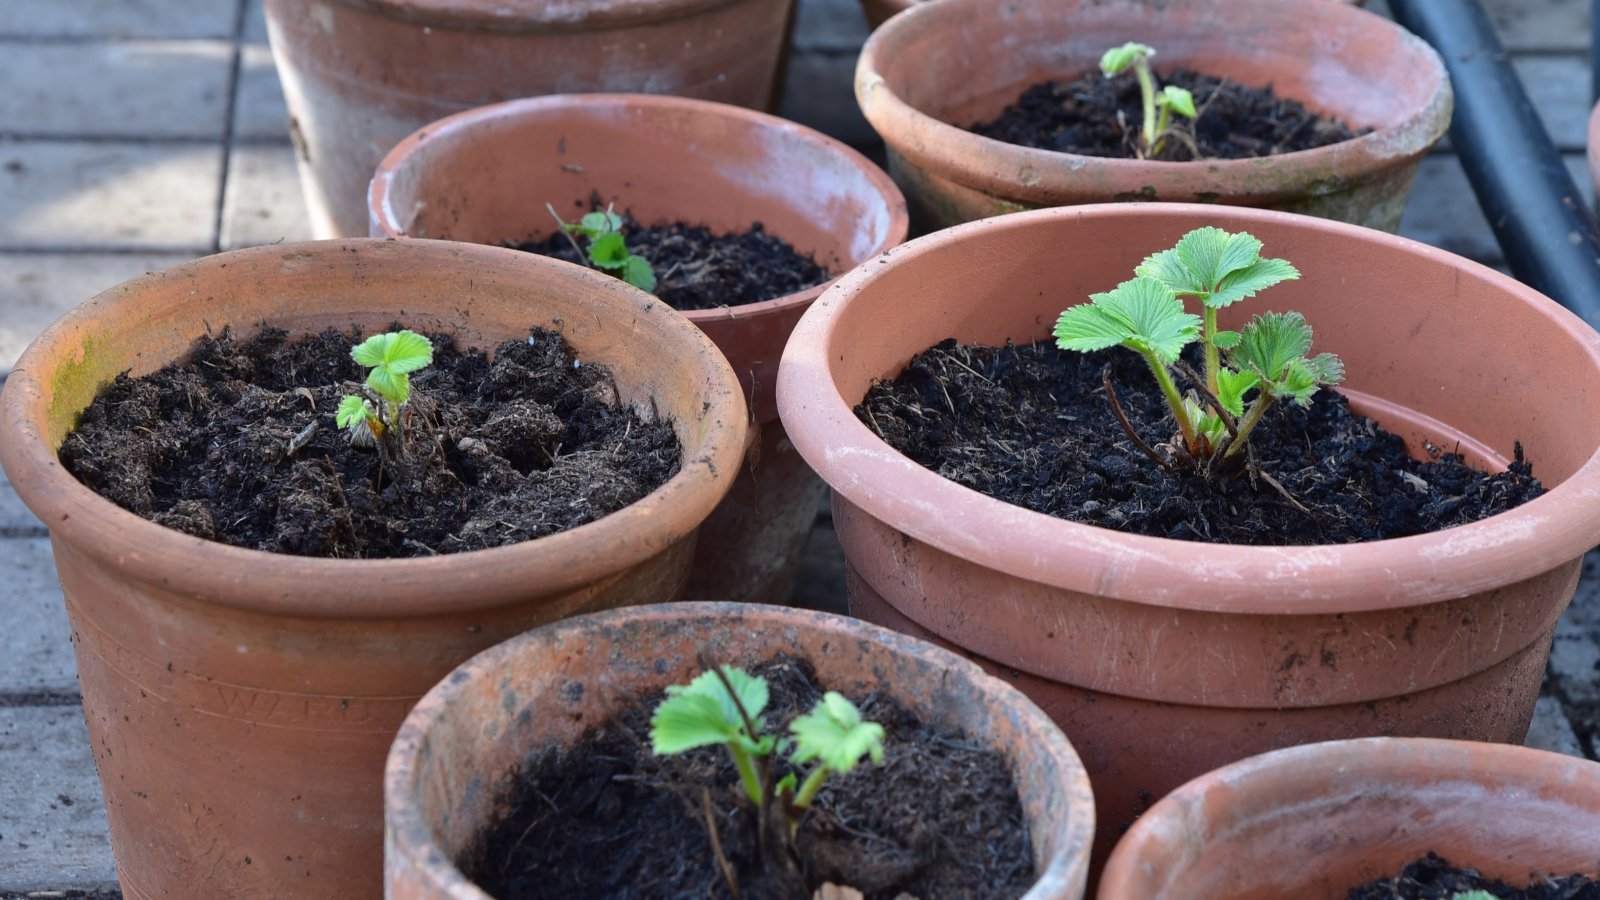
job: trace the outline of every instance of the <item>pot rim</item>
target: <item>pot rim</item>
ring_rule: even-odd
[[[750,0],[585,0],[581,2],[555,3],[524,0],[360,0],[321,0],[424,26],[473,31],[520,33],[537,32],[557,33],[635,28],[703,14],[724,7],[745,3]]]
[[[1158,200],[1194,200],[1222,185],[1221,194],[1261,205],[1305,195],[1310,183],[1331,179],[1363,181],[1425,153],[1448,129],[1453,107],[1453,89],[1442,60],[1429,44],[1384,18],[1343,2],[1306,5],[1298,0],[1236,0],[1232,2],[1261,5],[1295,5],[1297,15],[1366,22],[1365,29],[1397,31],[1400,43],[1429,63],[1439,85],[1426,102],[1399,121],[1353,139],[1317,148],[1256,158],[1179,162],[1097,157],[1026,147],[979,135],[920,111],[896,94],[880,71],[902,51],[895,43],[905,35],[931,27],[940,15],[952,19],[958,6],[984,6],[990,0],[940,0],[936,3],[916,3],[871,33],[859,58],[855,75],[855,94],[864,116],[894,152],[927,171],[984,194],[1030,202],[1049,202],[1051,196],[1082,197],[1088,185],[1137,185],[1152,187]],[[1264,171],[1297,171],[1298,177],[1263,188],[1258,176]]]
[[[1219,821],[1204,812],[1208,795],[1228,796],[1236,806],[1254,809],[1261,795],[1302,786],[1294,795],[1305,799],[1303,782],[1335,772],[1342,779],[1380,778],[1393,785],[1396,792],[1412,792],[1420,766],[1426,765],[1430,781],[1475,776],[1496,788],[1539,794],[1541,785],[1589,782],[1588,792],[1600,797],[1600,763],[1536,748],[1507,744],[1423,737],[1368,737],[1299,745],[1255,755],[1202,774],[1169,793],[1135,821],[1110,854],[1101,876],[1100,898],[1144,896],[1144,880],[1137,876],[1141,867],[1151,865],[1144,857],[1165,843],[1162,834]]]
[[[142,276],[93,296],[54,322],[28,346],[0,389],[0,461],[20,498],[51,530],[51,538],[149,585],[220,606],[271,615],[351,619],[409,618],[495,607],[528,594],[531,582],[552,595],[603,578],[659,554],[694,530],[722,498],[738,470],[745,446],[746,415],[741,389],[724,357],[700,330],[672,315],[668,307],[641,291],[578,266],[500,248],[425,240],[402,242],[365,238],[261,246],[208,256]],[[712,422],[697,459],[687,447],[678,473],[646,496],[616,512],[573,529],[509,546],[419,558],[381,559],[334,559],[271,553],[195,537],[151,522],[99,495],[66,470],[27,408],[48,393],[35,372],[44,368],[50,346],[123,305],[136,304],[146,288],[239,262],[238,271],[292,254],[351,259],[358,265],[381,266],[386,255],[466,257],[483,266],[557,267],[544,276],[592,290],[595,302],[633,310],[677,335],[682,358],[703,358],[723,390],[709,391],[703,418]],[[597,554],[584,547],[616,547],[615,554]]]
[[[443,140],[456,140],[483,121],[500,118],[517,119],[556,118],[576,115],[586,117],[603,112],[641,110],[648,114],[677,113],[731,121],[779,135],[784,141],[816,145],[847,161],[867,179],[889,214],[885,236],[857,259],[847,261],[851,269],[904,242],[910,229],[906,198],[886,173],[854,148],[810,128],[770,114],[713,101],[662,95],[630,93],[549,94],[472,108],[431,122],[409,135],[386,154],[369,184],[367,199],[369,219],[376,236],[409,239],[391,202],[394,182],[423,144]],[[676,311],[695,324],[773,316],[809,304],[844,276],[848,269],[827,281],[804,290],[753,303],[713,309]]]
[[[1095,803],[1081,758],[1060,727],[1019,689],[988,674],[975,663],[951,651],[868,622],[831,613],[759,604],[689,601],[626,607],[558,620],[491,647],[461,664],[420,699],[401,725],[387,759],[384,776],[387,844],[409,846],[412,858],[436,862],[434,887],[457,900],[488,900],[488,895],[467,879],[444,854],[410,798],[412,782],[420,770],[416,758],[433,726],[475,680],[492,676],[512,657],[539,653],[542,646],[580,638],[598,627],[623,629],[643,623],[696,623],[737,634],[765,631],[819,631],[837,636],[841,644],[865,641],[882,646],[898,656],[915,657],[952,678],[963,678],[977,684],[985,694],[1008,701],[1029,744],[1042,745],[1069,773],[1083,774],[1058,786],[1070,810],[1055,834],[1057,848],[1082,848],[1082,853],[1056,853],[1021,900],[1069,896],[1069,887],[1085,883],[1095,825]],[[1033,847],[1041,846],[1040,835],[1029,833]]]
[[[830,290],[800,320],[784,353],[778,385],[779,406],[787,432],[799,452],[837,493],[872,516],[937,549],[983,566],[1056,588],[1166,608],[1236,614],[1327,614],[1401,608],[1470,595],[1532,577],[1583,555],[1600,533],[1600,446],[1570,478],[1525,505],[1475,522],[1420,535],[1344,545],[1260,546],[1205,544],[1129,534],[1061,519],[1000,501],[940,476],[890,447],[857,419],[834,383],[830,365],[840,312],[888,269],[916,265],[917,259],[979,232],[1039,228],[1057,220],[1091,220],[1132,216],[1185,221],[1218,214],[1218,207],[1201,204],[1140,203],[1083,205],[1034,210],[960,224],[904,244],[885,255],[886,264],[858,268]],[[1549,298],[1497,271],[1419,242],[1346,223],[1269,210],[1225,208],[1231,218],[1325,232],[1458,266],[1499,287],[1511,302],[1531,306],[1550,319],[1600,367],[1600,334]],[[924,348],[907,348],[906,359]]]

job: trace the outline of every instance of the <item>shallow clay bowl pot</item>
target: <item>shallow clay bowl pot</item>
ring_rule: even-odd
[[[908,243],[841,280],[804,317],[786,350],[779,385],[780,412],[799,451],[833,488],[834,521],[848,564],[851,611],[866,618],[956,645],[1018,684],[1060,724],[1085,758],[1100,806],[1101,847],[1150,803],[1190,777],[1255,753],[1310,741],[1383,734],[1521,742],[1532,714],[1555,622],[1573,594],[1583,554],[1600,536],[1600,336],[1553,302],[1508,277],[1431,247],[1368,229],[1286,213],[1196,205],[1118,204],[1043,210],[970,223]],[[946,338],[991,345],[1047,339],[1060,310],[1125,281],[1143,258],[1203,224],[1255,234],[1269,256],[1290,259],[1303,276],[1223,312],[1222,328],[1265,309],[1302,311],[1315,330],[1315,349],[1343,357],[1350,403],[1419,448],[1424,440],[1460,451],[1476,466],[1502,467],[1519,440],[1548,493],[1510,512],[1441,532],[1361,544],[1296,547],[1221,546],[1124,534],[1024,510],[948,481],[887,446],[851,412],[874,380],[894,378],[913,355]]]
[[[810,660],[821,684],[846,694],[884,693],[927,723],[958,729],[1006,758],[1021,799],[1038,878],[1025,900],[1083,896],[1094,817],[1089,782],[1072,746],[1050,719],[1018,692],[958,656],[916,640],[847,617],[767,606],[715,603],[635,607],[576,618],[530,632],[477,655],[429,692],[405,721],[390,753],[385,781],[387,889],[391,900],[487,900],[454,866],[480,830],[496,818],[504,787],[529,753],[541,747],[574,745],[590,727],[613,718],[644,694],[687,681],[700,672],[703,651],[728,665],[747,667],[785,653]]]
[[[746,231],[757,222],[832,272],[841,274],[904,240],[908,225],[904,199],[889,178],[866,158],[838,141],[779,118],[723,104],[667,97],[592,94],[543,97],[479,108],[432,123],[401,142],[380,164],[368,194],[373,236],[436,238],[492,244],[544,239],[557,231],[547,204],[570,222],[589,210],[595,194],[647,225],[684,221],[722,233]],[[706,526],[690,587],[692,598],[783,603],[789,593],[800,556],[825,487],[794,451],[777,418],[775,387],[779,359],[793,325],[823,290],[823,285],[751,304],[684,313],[724,351],[745,389],[759,439],[733,490]]]
[[[366,234],[365,192],[374,167],[396,143],[421,126],[455,112],[520,97],[579,92],[630,91],[687,96],[763,109],[771,104],[793,6],[792,0],[582,0],[575,2],[484,0],[266,0],[265,13],[277,71],[281,77],[314,237],[354,237]]]
[[[1402,867],[1432,850],[1450,862],[1521,888],[1539,875],[1600,877],[1600,764],[1526,747],[1424,739],[1371,738],[1290,748],[1244,760],[1192,780],[1155,805],[1120,841],[1105,870],[1098,893],[1099,900],[1343,900],[1351,887],[1398,874]]]
[[[1394,231],[1421,156],[1447,131],[1453,99],[1444,65],[1431,47],[1388,20],[1340,3],[1291,0],[1029,0],[1000,4],[987,0],[940,0],[918,5],[871,34],[857,65],[855,93],[865,116],[887,144],[890,170],[910,200],[915,227],[927,230],[1022,209],[1123,200],[1200,201],[1301,212]],[[1177,163],[1101,158],[1022,147],[967,132],[965,126],[992,119],[1034,83],[1095,73],[1104,50],[1135,38],[1156,48],[1157,73],[1185,66],[1255,88],[1270,84],[1277,93],[1371,133],[1334,145],[1265,158]]]
[[[870,28],[876,28],[895,14],[922,4],[925,0],[861,0],[862,8]],[[1336,0],[1336,1],[1358,6],[1362,5],[1365,0]],[[1320,2],[1320,0],[1303,0],[1303,2]]]
[[[85,716],[102,785],[122,889],[129,897],[378,897],[381,893],[381,770],[389,742],[413,702],[454,666],[487,646],[543,623],[588,610],[673,598],[684,583],[697,527],[727,492],[745,444],[745,406],[729,366],[704,335],[643,292],[576,266],[487,246],[364,240],[260,247],[212,256],[134,280],[94,297],[53,324],[23,354],[0,392],[0,461],[21,499],[49,526],[72,630]],[[611,368],[624,403],[672,422],[685,452],[681,472],[645,498],[609,516],[563,533],[503,548],[406,560],[335,560],[272,554],[210,542],[153,524],[98,496],[61,468],[56,448],[100,387],[121,372],[144,375],[184,356],[195,337],[227,327],[243,338],[270,322],[298,335],[330,328],[381,331],[398,319],[411,329],[453,332],[463,345],[490,349],[541,324],[559,329],[582,357]]]

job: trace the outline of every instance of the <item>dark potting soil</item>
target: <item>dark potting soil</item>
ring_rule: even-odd
[[[662,694],[644,696],[617,720],[597,726],[570,750],[533,753],[511,787],[507,817],[485,833],[460,866],[491,895],[506,900],[541,897],[678,898],[732,897],[710,842],[705,809],[710,803],[720,844],[746,900],[808,900],[824,882],[855,887],[872,900],[889,900],[904,893],[923,900],[1018,897],[1035,881],[1028,835],[1016,790],[1003,757],[974,745],[966,736],[929,727],[883,696],[852,697],[867,718],[885,726],[885,760],[881,767],[865,760],[853,773],[829,778],[797,834],[800,867],[767,871],[760,866],[754,814],[725,749],[713,746],[670,757],[654,757],[649,746],[649,720]],[[787,733],[788,720],[811,709],[822,694],[807,663],[785,656],[751,670],[767,678],[773,695],[763,719],[769,732]]]
[[[432,335],[434,362],[414,375],[407,458],[385,466],[375,450],[354,447],[333,417],[344,394],[359,393],[367,371],[351,359],[352,337],[330,331],[291,344],[278,328],[241,343],[228,333],[200,338],[188,359],[141,378],[119,377],[98,396],[60,449],[64,466],[92,489],[138,515],[192,535],[249,548],[305,556],[360,558],[414,557],[503,546],[575,527],[632,504],[668,480],[679,469],[680,449],[670,422],[646,422],[629,409],[619,407],[614,383],[605,367],[579,361],[559,334],[535,328],[527,339],[503,343],[490,358],[478,350],[460,350],[448,335]]]
[[[1135,429],[1150,447],[1171,440],[1176,429],[1149,370],[1135,353],[1118,349],[1089,354],[1065,352],[1049,342],[1000,348],[964,346],[949,339],[915,357],[894,381],[875,384],[855,411],[859,419],[897,450],[940,475],[1003,501],[1065,519],[1150,536],[1228,544],[1285,545],[1336,544],[1400,537],[1471,522],[1512,508],[1544,492],[1518,448],[1508,472],[1490,475],[1469,468],[1446,446],[1432,462],[1413,461],[1400,439],[1353,412],[1337,391],[1318,390],[1309,409],[1275,402],[1248,442],[1260,470],[1274,477],[1304,510],[1259,478],[1254,485],[1245,473],[1218,482],[1158,467],[1129,441],[1110,409],[1102,385],[1102,369],[1109,364],[1116,393]]]
[[[1318,115],[1297,101],[1277,97],[1270,86],[1254,88],[1184,69],[1158,75],[1159,83],[1190,89],[1200,114],[1196,120],[1181,120],[1177,127],[1190,136],[1167,139],[1158,158],[1165,161],[1253,158],[1310,149],[1347,140],[1357,136],[1343,121]],[[1022,146],[1098,157],[1137,158],[1142,114],[1141,93],[1132,71],[1109,79],[1097,71],[1071,82],[1048,81],[1030,87],[993,121],[972,125],[971,132]]]
[[[1553,873],[1531,873],[1529,887],[1518,889],[1500,881],[1483,877],[1474,869],[1452,867],[1447,861],[1430,852],[1426,856],[1406,865],[1398,876],[1381,879],[1350,889],[1347,900],[1450,900],[1459,893],[1482,889],[1503,900],[1600,900],[1600,882],[1581,875],[1552,877]]]
[[[630,254],[640,256],[650,262],[658,280],[654,295],[675,309],[685,311],[743,305],[773,299],[821,284],[833,277],[813,257],[800,254],[787,241],[766,232],[762,223],[756,221],[747,232],[716,235],[707,227],[678,222],[645,227],[624,216],[623,235]],[[588,260],[572,244],[586,247],[586,238],[573,234],[573,241],[558,233],[542,241],[507,244],[521,250],[586,265]],[[590,212],[590,205],[584,204],[581,211]]]

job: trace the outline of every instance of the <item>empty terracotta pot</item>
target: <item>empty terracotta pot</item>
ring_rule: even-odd
[[[105,799],[122,890],[130,897],[379,897],[382,890],[381,770],[389,742],[414,701],[461,661],[511,635],[577,612],[676,597],[688,572],[697,528],[729,488],[745,444],[745,408],[731,369],[705,336],[642,292],[579,267],[496,248],[423,241],[364,240],[260,247],[212,256],[128,282],[90,299],[51,326],[22,355],[0,394],[0,461],[21,499],[49,526],[71,626],[85,714]],[[643,499],[611,515],[563,533],[504,548],[404,560],[340,560],[277,555],[210,542],[153,524],[99,497],[62,468],[56,450],[101,386],[123,371],[143,375],[185,355],[195,337],[227,327],[247,337],[269,322],[297,335],[332,328],[380,331],[400,317],[411,328],[454,332],[466,346],[489,347],[526,336],[532,324],[558,328],[583,357],[609,366],[625,403],[673,422],[685,454],[681,472]]]
[[[464,664],[423,698],[401,728],[389,757],[384,791],[388,824],[385,869],[390,900],[487,900],[453,865],[483,828],[496,818],[504,787],[531,751],[544,746],[573,746],[592,725],[611,719],[647,692],[687,681],[702,670],[701,655],[707,648],[724,664],[747,667],[785,653],[810,660],[820,683],[846,694],[882,693],[926,722],[960,730],[1007,759],[1022,803],[1038,878],[1025,900],[1083,896],[1094,817],[1089,782],[1072,746],[1049,719],[1020,694],[959,657],[926,644],[847,617],[777,607],[711,603],[640,607],[581,617],[533,631],[484,652]]]
[[[1098,797],[1101,860],[1118,832],[1156,799],[1193,776],[1252,754],[1310,741],[1373,735],[1412,735],[1520,742],[1530,721],[1555,623],[1573,593],[1583,554],[1600,536],[1600,416],[1585,413],[1600,395],[1600,336],[1575,316],[1511,278],[1431,247],[1364,228],[1278,212],[1178,204],[1118,204],[1043,210],[970,223],[911,242],[841,280],[802,319],[785,353],[779,383],[780,413],[797,448],[834,490],[834,523],[848,561],[852,612],[905,631],[947,641],[1016,683],[1058,721],[1083,756]],[[1503,466],[1519,440],[1548,493],[1513,511],[1431,534],[1353,545],[1280,547],[1210,545],[1118,533],[1014,507],[942,478],[887,446],[851,412],[875,380],[895,377],[913,355],[946,338],[992,345],[1046,339],[1060,310],[1125,280],[1143,258],[1203,224],[1248,231],[1265,242],[1265,254],[1293,261],[1304,277],[1225,311],[1222,328],[1265,309],[1301,311],[1315,328],[1317,349],[1343,357],[1350,403],[1418,447],[1424,439],[1461,450],[1480,467]]]
[[[753,107],[771,103],[793,0],[584,0],[561,3],[491,0],[267,0],[265,9],[272,48],[290,114],[289,128],[298,150],[302,182],[316,238],[366,235],[365,192],[374,167],[399,140],[427,123],[462,110],[520,97],[591,91],[631,91],[689,96]]]
[[[915,226],[923,231],[1022,209],[1125,200],[1194,201],[1302,212],[1392,231],[1397,227],[1418,162],[1447,129],[1453,101],[1446,69],[1431,47],[1387,19],[1338,3],[1278,0],[1028,0],[1000,5],[986,0],[943,0],[919,5],[876,31],[866,43],[856,71],[856,95],[864,115],[887,144],[890,172],[908,196]],[[1083,156],[1018,146],[965,131],[966,126],[993,118],[1034,83],[1095,73],[1104,50],[1135,39],[1157,48],[1157,71],[1184,66],[1250,86],[1272,85],[1276,93],[1371,133],[1326,147],[1262,158],[1175,163]]]
[[[566,95],[522,100],[476,109],[430,124],[398,145],[379,166],[368,195],[374,236],[411,236],[486,243],[545,239],[557,230],[547,204],[569,221],[588,211],[594,194],[647,225],[680,221],[706,225],[716,232],[743,232],[756,222],[836,274],[845,272],[904,240],[908,225],[904,199],[887,176],[863,156],[831,138],[775,117],[713,102],[639,95]],[[793,325],[827,285],[740,306],[685,312],[726,354],[744,388],[759,437],[733,489],[705,526],[689,590],[692,599],[782,603],[790,592],[798,560],[826,487],[794,451],[777,417],[775,386],[779,359]]]
[[[921,4],[924,0],[861,0],[862,7],[870,27],[875,28],[897,13]],[[1336,1],[1358,6],[1362,5],[1365,0],[1336,0]],[[1309,0],[1309,2],[1319,2],[1319,0]]]
[[[1600,877],[1600,764],[1525,747],[1425,739],[1372,738],[1302,746],[1253,757],[1194,779],[1158,803],[1122,838],[1104,871],[1098,894],[1099,900],[1343,900],[1351,887],[1398,874],[1402,867],[1432,850],[1450,862],[1521,887],[1538,875]]]

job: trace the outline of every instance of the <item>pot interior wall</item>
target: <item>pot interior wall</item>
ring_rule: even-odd
[[[107,303],[122,293],[138,294],[139,303],[123,303],[98,323],[75,311],[51,327],[66,330],[68,343],[81,348],[76,358],[27,359],[20,364],[45,366],[34,373],[50,393],[46,440],[57,447],[102,386],[123,372],[143,376],[187,354],[197,337],[231,327],[237,337],[253,336],[265,325],[276,325],[296,334],[311,334],[330,328],[348,333],[354,325],[374,334],[397,322],[414,330],[450,332],[464,345],[488,350],[506,340],[525,337],[532,325],[560,330],[584,361],[603,361],[613,373],[622,399],[651,419],[670,407],[668,397],[694,396],[706,401],[718,387],[710,369],[702,365],[663,366],[654,355],[622,351],[639,330],[666,347],[670,310],[656,303],[646,307],[633,289],[569,265],[509,251],[362,240],[272,248],[236,253],[226,267],[176,266],[114,288],[79,309]],[[625,303],[643,307],[637,317],[601,319],[588,305],[597,291],[623,293]],[[674,419],[687,458],[692,458],[712,431],[704,416]],[[443,310],[432,301],[446,289],[457,301]],[[308,312],[306,297],[339,298]],[[434,312],[411,312],[427,304]]]
[[[826,354],[835,385],[846,404],[856,405],[874,380],[895,378],[911,356],[946,338],[986,344],[1046,339],[1060,311],[1127,280],[1146,254],[1172,246],[1185,232],[1203,225],[1250,231],[1264,242],[1263,255],[1289,259],[1303,275],[1223,311],[1222,326],[1236,328],[1257,311],[1302,311],[1315,331],[1313,352],[1334,351],[1345,361],[1348,387],[1423,414],[1476,439],[1506,460],[1519,441],[1547,488],[1567,479],[1600,448],[1600,375],[1596,375],[1597,338],[1578,324],[1540,317],[1536,309],[1552,302],[1489,270],[1430,248],[1408,251],[1396,244],[1370,240],[1357,230],[1306,227],[1311,220],[1285,215],[1268,222],[1248,221],[1225,208],[1141,206],[1142,215],[1092,214],[1096,207],[1074,208],[1049,217],[1030,215],[972,225],[962,241],[911,244],[891,252],[916,256],[875,270],[831,323]]]
[[[1168,804],[1129,847],[1141,850],[1136,874],[1124,866],[1117,875],[1131,877],[1129,895],[1175,900],[1275,900],[1283,897],[1336,900],[1357,884],[1397,874],[1404,865],[1433,850],[1456,866],[1471,867],[1516,886],[1525,886],[1537,875],[1600,874],[1595,835],[1600,832],[1600,765],[1533,751],[1507,759],[1461,742],[1380,740],[1309,746],[1240,763],[1224,777],[1208,776],[1204,793],[1186,787],[1163,802]]]
[[[418,142],[411,157],[395,172],[386,199],[386,213],[410,236],[494,244],[545,238],[557,230],[546,203],[569,222],[588,211],[593,194],[647,225],[682,221],[721,233],[746,231],[756,221],[837,275],[860,263],[889,236],[890,216],[879,189],[837,149],[792,127],[734,115],[712,115],[692,109],[600,99],[593,102],[529,102],[499,107],[500,112],[446,122]]]
[[[944,0],[922,7],[899,28],[879,32],[881,72],[889,89],[918,111],[961,127],[994,117],[1028,86],[1049,79],[1074,79],[1096,71],[1103,51],[1133,39],[1154,46],[1157,73],[1186,66],[1252,87],[1271,85],[1279,96],[1295,99],[1318,111],[1334,114],[1356,129],[1391,127],[1428,102],[1444,76],[1424,51],[1410,47],[1417,40],[1395,26],[1374,30],[1372,14],[1335,3],[1308,3],[1301,0],[1231,0],[1225,3],[1170,2],[1166,0],[1035,0],[999,4],[986,0]],[[949,58],[977,61],[972,65],[948,66]]]

